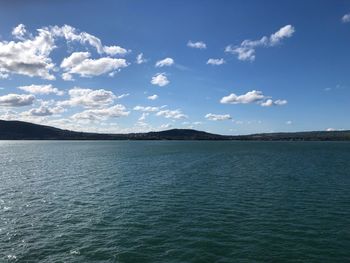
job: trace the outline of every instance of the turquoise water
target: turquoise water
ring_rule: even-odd
[[[58,142],[2,141],[0,148],[0,262],[209,262],[350,262],[350,143],[340,142],[204,142],[146,141]]]

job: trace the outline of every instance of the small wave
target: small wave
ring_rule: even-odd
[[[18,258],[14,255],[8,255],[7,258],[9,260],[15,260]]]
[[[70,253],[72,255],[80,255],[80,252],[77,250],[71,250]]]

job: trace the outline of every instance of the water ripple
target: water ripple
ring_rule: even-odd
[[[330,143],[304,142],[94,142],[9,142],[0,143],[0,258],[0,262],[171,262],[350,262],[350,144],[339,142]]]

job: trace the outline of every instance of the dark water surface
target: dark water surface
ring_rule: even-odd
[[[58,142],[2,141],[0,147],[0,262],[186,262],[350,262],[350,143],[342,142],[206,142],[146,141]]]

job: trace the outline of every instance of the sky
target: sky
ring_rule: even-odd
[[[206,1],[186,0],[144,1],[20,1],[0,1],[0,119],[25,121],[80,131],[120,133],[154,131],[175,128],[189,128],[223,134],[243,134],[284,131],[337,130],[350,129],[350,2],[340,0],[294,1]]]

